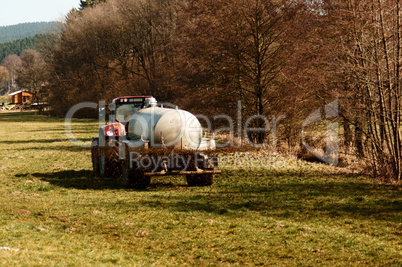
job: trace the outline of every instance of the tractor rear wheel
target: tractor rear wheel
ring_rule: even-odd
[[[99,147],[99,173],[101,177],[110,177],[117,178],[121,176],[122,172],[122,163],[119,157],[119,149],[122,144],[116,140],[109,140],[104,147]]]

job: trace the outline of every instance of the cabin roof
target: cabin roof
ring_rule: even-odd
[[[21,90],[14,92],[9,94],[9,96],[13,96],[23,92],[33,95],[31,93]]]

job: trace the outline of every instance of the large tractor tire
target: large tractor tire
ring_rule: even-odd
[[[140,166],[130,166],[130,161],[129,150],[127,147],[126,152],[126,157],[123,164],[122,173],[122,181],[124,185],[128,188],[143,189],[147,188],[150,184],[151,180],[151,177],[149,176],[144,175],[145,170],[141,169]]]
[[[122,162],[119,157],[119,149],[122,144],[115,140],[109,140],[104,147],[99,147],[99,177],[108,177],[119,178],[122,174]]]

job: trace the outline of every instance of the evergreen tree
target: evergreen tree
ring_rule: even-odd
[[[93,7],[97,4],[102,2],[106,2],[108,0],[80,0],[80,5],[79,10],[82,10],[86,8]]]

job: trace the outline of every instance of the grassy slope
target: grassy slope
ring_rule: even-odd
[[[0,113],[0,199],[0,247],[8,247],[12,250],[0,249],[0,262],[6,266],[47,266],[51,265],[96,266],[120,265],[125,266],[186,266],[228,265],[337,266],[365,265],[372,266],[400,266],[402,243],[401,192],[391,187],[379,184],[365,177],[338,174],[336,170],[322,165],[308,164],[286,159],[284,164],[268,164],[269,168],[242,168],[226,167],[212,187],[198,188],[187,187],[182,177],[157,178],[148,190],[142,191],[124,189],[114,180],[97,178],[92,175],[89,150],[74,146],[64,135],[63,120],[17,113]],[[95,121],[79,120],[74,125],[74,134],[88,142],[97,131]],[[246,160],[237,157],[237,162]]]

